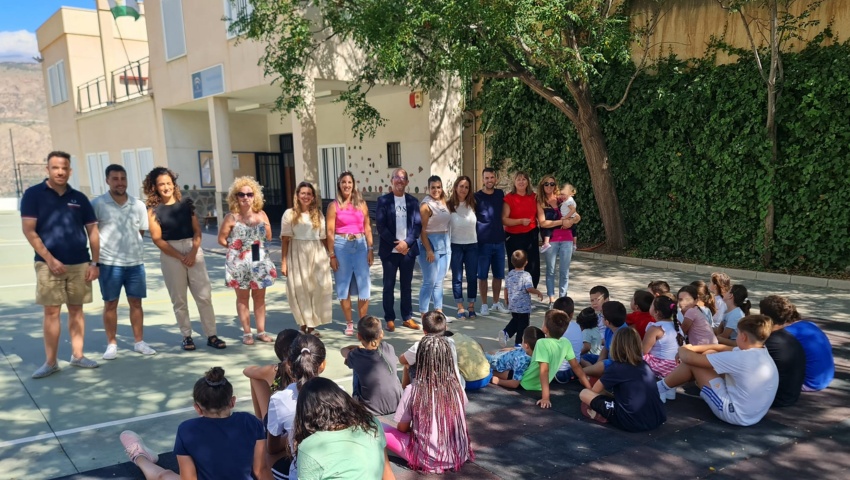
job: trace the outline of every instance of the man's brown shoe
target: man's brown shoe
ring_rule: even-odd
[[[386,330],[389,332],[394,332],[395,330],[395,326],[394,321],[389,320],[387,321],[386,322]]]
[[[402,325],[406,327],[411,329],[418,330],[420,329],[420,327],[413,319],[409,319],[404,321]]]

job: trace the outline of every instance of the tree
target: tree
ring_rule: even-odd
[[[428,90],[443,87],[447,74],[467,78],[516,78],[566,116],[578,130],[609,247],[620,250],[627,246],[625,227],[610,167],[611,161],[597,115],[597,109],[615,110],[625,101],[632,81],[625,86],[622,99],[614,105],[599,105],[594,101],[591,78],[597,73],[596,66],[613,61],[630,61],[632,41],[637,37],[647,39],[658,19],[657,13],[649,14],[643,27],[633,26],[628,1],[611,0],[252,0],[253,13],[239,18],[232,28],[245,32],[246,37],[266,44],[261,63],[282,91],[275,106],[284,111],[296,111],[305,104],[305,75],[317,65],[318,53],[327,42],[351,41],[364,55],[354,70],[349,90],[340,97],[358,132],[372,134],[385,121],[365,98],[370,88],[379,82],[404,83],[416,89]],[[645,55],[650,47],[644,43]]]
[[[777,103],[784,78],[784,73],[781,56],[791,40],[803,41],[802,34],[806,28],[819,25],[819,21],[810,18],[813,11],[819,7],[823,0],[811,0],[799,15],[795,16],[789,11],[796,0],[717,0],[721,8],[738,15],[744,28],[757,69],[766,86],[766,134],[771,146],[771,157],[765,161],[765,175],[757,186],[763,203],[763,220],[762,265],[766,267],[771,263],[774,232],[774,179],[779,161],[779,144],[777,135],[776,114]],[[722,46],[732,53],[744,53],[727,45]],[[761,37],[763,43],[757,43],[753,33],[754,29]],[[761,18],[757,13],[766,11],[768,15],[766,19]],[[765,56],[769,61],[766,69],[763,60]]]

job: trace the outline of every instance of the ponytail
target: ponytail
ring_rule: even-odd
[[[289,369],[299,390],[311,379],[319,375],[321,366],[326,357],[326,350],[322,341],[313,335],[308,334],[304,334],[297,337],[291,346],[289,358]]]
[[[272,393],[287,386],[295,381],[290,372],[288,362],[288,358],[291,353],[291,347],[296,338],[301,334],[298,330],[290,329],[284,329],[277,336],[274,347],[275,353],[279,360],[272,386]]]
[[[677,342],[681,347],[684,343],[684,338],[680,330],[680,325],[678,321],[676,301],[671,294],[667,293],[658,296],[654,299],[653,304],[654,309],[663,320],[667,321],[672,320],[673,323],[676,330],[676,336]]]
[[[748,298],[748,291],[745,285],[737,284],[732,286],[730,290],[733,298],[734,305],[742,310],[745,315],[750,315],[750,310],[752,305]]]

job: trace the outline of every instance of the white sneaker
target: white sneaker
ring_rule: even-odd
[[[487,304],[482,304],[481,308],[479,312],[477,312],[478,315],[485,316],[489,316],[490,312]]]
[[[112,360],[116,358],[117,356],[117,344],[108,344],[107,348],[105,352],[102,357],[105,360]]]
[[[499,301],[492,306],[492,310],[499,313],[510,313],[509,309],[501,302],[503,301]]]
[[[497,339],[499,343],[502,347],[507,347],[509,343],[509,338],[507,334],[504,330],[500,330],[498,334],[497,335]]]
[[[152,348],[144,341],[141,341],[134,344],[134,351],[143,355],[155,355],[157,352]]]

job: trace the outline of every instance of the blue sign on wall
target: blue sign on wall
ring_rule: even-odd
[[[198,99],[218,94],[224,93],[224,78],[223,65],[220,64],[191,74],[193,99]]]

